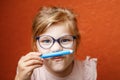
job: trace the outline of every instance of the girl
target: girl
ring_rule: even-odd
[[[80,35],[77,26],[77,21],[74,14],[70,10],[62,8],[56,7],[45,7],[41,8],[34,20],[33,25],[33,48],[34,52],[30,52],[21,58],[18,63],[17,72],[15,79],[16,80],[96,80],[97,73],[96,72],[96,59],[89,59],[89,57],[85,58],[87,59],[83,61],[79,61],[74,58],[74,56],[80,42]],[[49,53],[48,54],[61,51],[65,51],[67,50],[72,50],[75,52],[73,53],[68,55],[51,57],[52,58],[46,58],[44,59],[40,57],[43,54]]]

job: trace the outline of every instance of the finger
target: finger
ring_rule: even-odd
[[[37,56],[30,56],[32,57],[28,57],[27,56],[26,61],[22,60],[21,59],[18,63],[19,66],[24,67],[35,64],[42,64],[43,63],[43,59],[42,61],[41,59],[36,57]]]
[[[21,57],[20,60],[18,61],[18,65],[20,68],[23,68],[24,66],[26,66],[26,62],[30,60],[37,60],[41,62],[41,58],[37,55],[36,54],[40,54],[40,53],[36,53],[36,52],[30,52],[30,53],[28,53],[27,55]],[[28,63],[27,65],[32,63]],[[34,63],[34,62],[31,62]],[[35,62],[36,63],[36,62]]]
[[[36,65],[42,65],[43,64],[43,60],[30,60],[26,62],[25,61],[25,66],[29,66]]]
[[[22,61],[27,61],[33,59],[40,60],[40,59],[44,60],[41,58],[40,57],[41,54],[39,53],[35,53],[31,52],[27,54],[28,55],[23,56]]]
[[[41,58],[38,56],[27,56],[24,58],[24,62],[26,62],[30,60],[39,60],[40,62]]]
[[[25,56],[34,55],[40,56],[42,54],[39,52],[30,52]]]
[[[27,67],[26,66],[26,71],[23,73],[27,73],[25,74],[33,72],[33,70],[37,68],[42,67],[42,65],[35,65]]]

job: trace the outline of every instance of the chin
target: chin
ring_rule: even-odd
[[[53,62],[52,66],[51,67],[52,70],[56,72],[61,72],[65,70],[66,65],[64,61],[61,61],[57,62]]]
[[[64,68],[52,68],[53,71],[59,73],[64,71],[66,69]]]

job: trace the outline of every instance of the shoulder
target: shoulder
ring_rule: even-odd
[[[85,60],[75,60],[75,62],[74,66],[75,64],[74,69],[74,74],[77,75],[77,76],[82,78],[82,80],[97,80],[97,67],[96,69],[97,65],[97,58],[90,58],[88,55]]]
[[[90,56],[87,56],[85,60],[81,61],[82,60],[75,60],[75,64],[78,64],[76,65],[81,66],[85,68],[96,68],[97,64],[97,58],[90,58]]]
[[[82,63],[84,67],[88,67],[92,68],[96,67],[97,63],[97,58],[90,58],[90,56],[87,56],[85,60],[83,61],[82,62]]]
[[[90,58],[90,56],[87,56],[85,60],[83,62],[82,60],[83,73],[85,75],[83,75],[85,79],[86,80],[96,80],[97,76],[97,58]]]

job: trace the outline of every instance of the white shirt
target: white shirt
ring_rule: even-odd
[[[87,57],[86,60],[82,61],[76,60],[74,62],[73,70],[72,71],[68,76],[64,77],[59,77],[55,76],[46,70],[44,65],[41,67],[34,70],[32,76],[31,75],[31,80],[96,80],[97,79],[97,75],[96,64],[97,59],[95,58],[90,59],[90,57]]]

